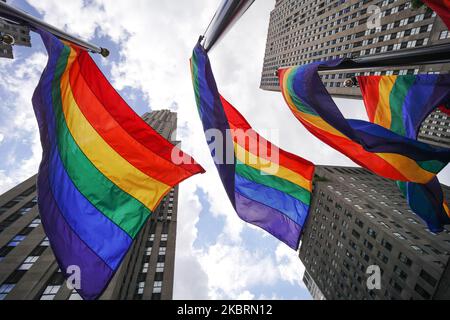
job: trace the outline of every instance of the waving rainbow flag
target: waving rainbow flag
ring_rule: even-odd
[[[47,32],[39,31],[49,54],[48,62],[33,96],[33,104],[40,131],[43,154],[38,176],[38,203],[44,228],[62,272],[67,276],[66,271],[69,266],[79,266],[81,273],[81,288],[77,290],[84,299],[96,299],[106,287],[131,245],[133,240],[160,201],[174,185],[203,170],[192,158],[184,154],[145,123],[126,103],[112,87],[92,60],[88,53],[70,44],[62,42]],[[185,164],[176,165],[170,160],[173,149],[183,157]]]
[[[425,119],[437,106],[433,96],[435,91],[441,92],[443,97],[443,104],[450,100],[450,97],[447,92],[450,85],[450,74],[436,75],[426,74],[422,75],[360,76],[358,80],[369,119],[373,123],[383,126],[400,135],[416,140],[422,123]],[[409,205],[414,212],[427,222],[430,230],[435,232],[442,231],[444,225],[450,224],[450,211],[445,201],[443,191],[437,178],[434,178],[430,183],[420,184],[409,182],[397,182]],[[444,106],[439,106],[440,110],[445,110]]]
[[[433,180],[437,174],[445,167],[450,160],[450,151],[444,148],[434,147],[418,141],[402,136],[376,124],[360,120],[348,120],[344,118],[323,84],[318,74],[318,69],[321,65],[333,67],[339,65],[342,60],[332,60],[330,61],[313,63],[308,65],[280,70],[279,75],[281,90],[290,109],[300,122],[313,134],[324,142],[347,156],[360,165],[381,176],[395,180],[425,184]],[[440,105],[448,98],[450,91],[450,86],[443,85],[436,88],[429,97],[428,103],[435,105]]]
[[[280,149],[257,134],[239,112],[219,94],[208,57],[201,45],[197,43],[191,59],[191,68],[195,95],[200,116],[207,138],[211,133],[215,133],[216,142],[220,141],[211,152],[225,189],[232,204],[240,218],[265,230],[295,250],[298,248],[302,228],[307,218],[310,204],[314,166],[311,162]]]

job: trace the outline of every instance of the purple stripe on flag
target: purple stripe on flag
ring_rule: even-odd
[[[236,210],[240,218],[247,222],[260,227],[288,245],[290,247],[295,250],[298,248],[301,231],[301,226],[297,224],[292,220],[279,211],[253,200],[247,198],[235,191],[236,206]]]
[[[235,187],[235,164],[233,144],[226,141],[232,141],[229,131],[230,128],[222,104],[220,97],[212,71],[209,59],[206,53],[199,43],[194,49],[197,66],[198,84],[200,103],[199,107],[200,111],[200,115],[205,133],[214,134],[221,134],[221,136],[210,137],[217,140],[208,141],[215,149],[211,150],[211,154],[215,160],[215,164],[219,172],[220,177],[225,188],[228,196],[234,207],[235,205],[234,193]],[[227,160],[227,156],[232,157],[231,161]]]

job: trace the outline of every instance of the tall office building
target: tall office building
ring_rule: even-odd
[[[331,0],[277,0],[274,9],[271,13],[260,87],[266,90],[279,91],[278,81],[274,72],[280,67],[307,64],[312,62],[337,58],[356,58],[370,55],[394,52],[408,49],[450,42],[450,33],[445,25],[435,13],[424,9],[412,10],[410,0],[371,0],[353,1]],[[322,74],[322,79],[329,92],[334,96],[351,97],[360,96],[360,89],[353,87],[349,88],[343,86],[343,80],[360,73],[344,73],[329,72]],[[368,70],[365,74],[408,74],[434,72],[449,72],[450,64],[441,64],[429,66],[401,68],[378,71]],[[379,20],[373,20],[379,12]],[[371,6],[375,6],[373,12]]]
[[[16,24],[12,23],[0,18],[0,36],[7,35],[11,35],[14,39],[14,45],[24,46],[31,47],[30,36],[30,32],[29,27]],[[0,40],[0,58],[6,58],[13,59],[13,49],[11,45],[4,43]],[[1,1],[6,2],[6,0],[0,0]]]
[[[450,299],[450,233],[448,229],[438,234],[429,231],[424,223],[411,211],[394,182],[375,175],[362,168],[336,167],[324,167],[318,166],[316,170],[313,199],[310,210],[311,214],[305,226],[299,255],[308,272],[308,282],[313,282],[326,299]],[[367,284],[369,274],[366,273],[370,265],[379,265],[381,273],[381,289],[369,290]],[[443,186],[449,202],[450,188]]]
[[[325,296],[323,294],[309,273],[305,270],[303,278],[303,282],[306,286],[309,292],[314,300],[326,300]]]
[[[51,300],[82,299],[75,291],[68,288],[56,262],[42,227],[37,206],[36,189],[36,177],[32,177],[0,196],[0,299],[34,299]],[[162,201],[137,237],[116,274],[100,299],[172,299],[176,234],[178,187],[174,187]],[[163,136],[169,140],[173,136],[177,126],[177,114],[166,110],[147,112],[142,118]]]

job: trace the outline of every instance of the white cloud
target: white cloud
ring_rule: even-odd
[[[305,287],[302,281],[305,270],[304,266],[301,264],[299,262],[298,252],[291,249],[283,244],[279,244],[275,252],[277,265],[279,271],[282,279],[294,285],[294,284]]]
[[[19,56],[16,60],[10,60],[0,59],[0,88],[2,91],[2,102],[0,105],[0,113],[3,117],[0,121],[0,130],[2,137],[6,136],[11,147],[6,150],[5,159],[2,166],[8,166],[8,171],[5,169],[0,170],[0,193],[5,191],[22,181],[35,174],[37,171],[42,151],[39,138],[38,130],[31,102],[31,97],[46,63],[46,57],[43,53],[37,52],[24,59]],[[26,155],[17,159],[19,150]]]
[[[274,264],[274,260],[269,256],[257,251],[248,251],[245,247],[237,245],[230,245],[222,243],[217,243],[207,248],[206,252],[201,252],[198,258],[209,279],[209,290],[211,298],[216,299],[237,299],[244,294],[248,296],[246,292],[251,287],[257,285],[274,285],[280,277]]]

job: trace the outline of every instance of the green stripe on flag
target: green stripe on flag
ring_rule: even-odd
[[[56,123],[58,150],[66,171],[76,187],[85,198],[96,208],[121,228],[133,238],[140,231],[141,227],[150,215],[151,211],[140,202],[114,184],[99,171],[85,155],[76,143],[67,126],[63,112],[62,105],[60,82],[67,65],[67,61],[71,50],[65,46],[57,62],[52,88],[53,108],[56,119]]]
[[[279,177],[273,175],[263,174],[258,170],[244,164],[237,159],[236,168],[236,173],[245,178],[254,182],[286,193],[297,199],[303,203],[309,206],[311,197],[311,193],[298,185],[286,180]]]

